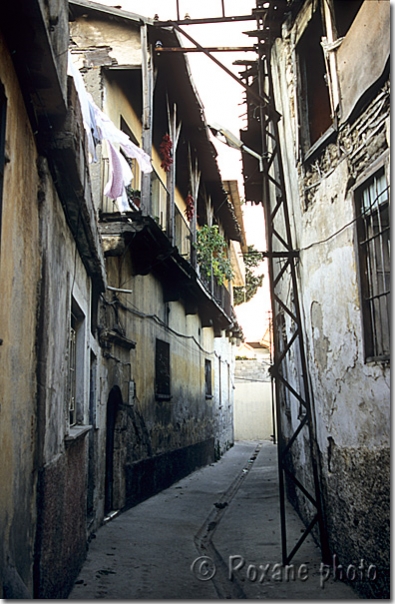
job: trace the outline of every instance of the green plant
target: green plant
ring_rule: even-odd
[[[204,275],[208,277],[214,276],[217,280],[220,286],[226,280],[231,280],[233,277],[233,270],[228,255],[228,246],[217,225],[210,226],[204,224],[197,232],[197,240],[194,246],[197,252],[197,260]]]
[[[246,285],[243,287],[234,287],[234,305],[238,305],[249,301],[254,296],[258,289],[262,285],[263,279],[263,275],[255,276],[252,270],[251,270],[259,265],[262,259],[260,254],[255,249],[252,245],[248,247],[248,251],[243,256],[245,267],[245,279]]]

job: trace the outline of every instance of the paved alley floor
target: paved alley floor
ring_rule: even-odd
[[[333,578],[330,568],[321,566],[320,551],[311,538],[307,538],[293,560],[287,575],[281,564],[280,530],[277,477],[276,448],[270,441],[257,442],[238,442],[217,462],[197,471],[153,497],[120,515],[101,527],[90,544],[87,558],[69,598],[78,600],[97,599],[153,600],[158,599],[325,599],[359,599],[349,586]],[[287,513],[289,544],[293,545],[299,537],[303,527],[296,513],[289,507]]]

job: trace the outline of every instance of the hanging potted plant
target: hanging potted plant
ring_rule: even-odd
[[[225,281],[233,279],[233,270],[228,255],[228,248],[226,242],[217,225],[204,225],[197,232],[197,240],[194,246],[197,252],[197,260],[204,275],[210,278],[212,274],[216,279],[219,285],[223,285]]]

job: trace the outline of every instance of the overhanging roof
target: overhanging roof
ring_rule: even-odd
[[[216,158],[217,152],[210,138],[210,134],[204,114],[204,108],[193,81],[188,60],[184,53],[164,53],[160,55],[154,51],[153,56],[157,72],[155,87],[155,96],[161,99],[161,108],[163,115],[163,121],[167,120],[166,111],[166,96],[170,104],[177,103],[178,117],[182,122],[184,132],[191,144],[193,154],[198,157],[199,168],[202,173],[201,182],[211,197],[215,215],[224,228],[227,238],[242,242],[242,230],[239,224],[232,204],[228,201],[228,197],[223,185]],[[164,46],[175,47],[181,47],[178,33],[172,28],[155,26],[153,20],[129,12],[86,0],[69,0],[71,19],[84,14],[95,14],[135,26],[139,26],[142,21],[149,26],[149,41],[153,48],[158,41]],[[186,173],[187,164],[183,166]],[[189,177],[185,176],[186,182]],[[186,156],[184,152],[184,163]]]

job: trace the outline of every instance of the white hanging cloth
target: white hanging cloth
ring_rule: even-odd
[[[96,119],[96,124],[101,138],[106,140],[114,144],[119,144],[126,155],[132,159],[135,158],[138,162],[142,172],[149,173],[153,170],[150,156],[130,140],[130,139],[125,133],[118,129],[108,117],[96,105],[92,99],[91,102],[94,108]]]
[[[84,126],[88,140],[88,149],[93,162],[97,162],[95,145],[104,140],[108,142],[110,175],[109,180],[104,189],[104,194],[110,198],[117,200],[118,207],[122,206],[124,211],[130,209],[124,187],[129,185],[133,177],[130,167],[125,159],[114,145],[119,145],[127,156],[132,159],[136,159],[142,172],[149,173],[153,170],[150,156],[131,141],[127,134],[118,129],[105,113],[95,104],[91,95],[87,93],[81,73],[75,66],[69,52],[68,59],[68,74],[73,77],[81,106]]]

